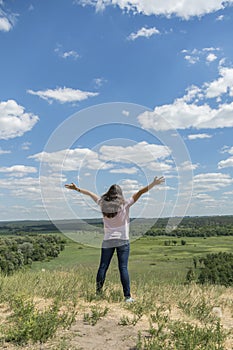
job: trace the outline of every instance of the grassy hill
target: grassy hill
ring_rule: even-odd
[[[45,349],[62,350],[100,350],[114,347],[119,350],[233,350],[233,288],[229,287],[208,285],[185,284],[185,277],[189,268],[193,266],[193,258],[220,251],[233,252],[233,236],[205,237],[184,237],[180,238],[165,236],[153,237],[147,236],[139,239],[131,243],[131,251],[129,264],[132,292],[135,302],[129,305],[124,303],[117,265],[115,256],[108,272],[103,297],[95,296],[95,279],[100,256],[100,249],[79,244],[68,238],[65,250],[56,258],[49,261],[33,262],[32,266],[8,276],[0,275],[0,348],[12,350],[28,349],[33,350]],[[31,226],[36,227],[37,223],[33,222]]]

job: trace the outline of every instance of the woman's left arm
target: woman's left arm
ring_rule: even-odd
[[[97,202],[99,198],[99,196],[92,192],[88,190],[79,188],[76,184],[72,183],[71,184],[67,184],[64,186],[68,189],[74,190],[85,195],[87,195],[91,197],[95,202]]]
[[[132,197],[134,200],[135,203],[141,196],[143,194],[147,192],[154,187],[154,186],[159,185],[165,182],[165,180],[163,176],[159,178],[157,177],[155,177],[153,181],[148,185],[144,187],[134,194]]]

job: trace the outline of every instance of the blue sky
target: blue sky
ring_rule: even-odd
[[[126,198],[157,176],[165,176],[166,184],[154,189],[132,208],[132,215],[152,217],[178,215],[215,215],[232,214],[233,182],[233,60],[232,29],[233,1],[203,0],[196,2],[173,0],[104,0],[100,1],[92,0],[22,1],[0,0],[0,187],[1,209],[0,220],[94,217],[101,216],[95,205],[76,193],[64,189],[64,184],[73,181],[101,194],[114,182],[122,185]]]

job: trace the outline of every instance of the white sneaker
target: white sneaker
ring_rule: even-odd
[[[135,300],[134,299],[130,297],[126,297],[125,300],[125,302],[130,303],[130,302],[134,302]]]

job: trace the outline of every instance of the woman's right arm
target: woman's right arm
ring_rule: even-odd
[[[85,195],[87,195],[91,197],[95,202],[97,202],[99,198],[99,196],[92,192],[88,190],[79,188],[76,184],[72,183],[71,184],[67,184],[64,186],[68,189],[74,190]]]
[[[134,194],[132,197],[134,200],[135,203],[141,196],[143,194],[149,191],[149,190],[155,186],[165,182],[165,180],[163,176],[159,178],[157,177],[155,177],[153,181],[148,185],[144,187]]]

